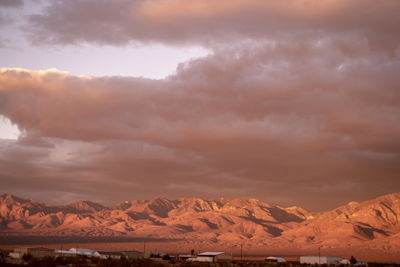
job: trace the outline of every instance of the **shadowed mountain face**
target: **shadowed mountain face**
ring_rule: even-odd
[[[255,199],[213,200],[206,200],[195,198],[178,199],[173,201],[163,198],[148,201],[140,200],[126,201],[110,208],[88,201],[83,201],[61,206],[51,206],[41,202],[26,200],[10,195],[0,195],[0,235],[39,236],[123,237],[144,237],[193,240],[226,244],[240,243],[263,245],[301,247],[313,246],[340,247],[344,244],[376,246],[382,243],[395,248],[399,246],[400,234],[400,194],[396,193],[360,203],[353,202],[330,211],[313,213],[298,207],[284,208],[270,205]]]

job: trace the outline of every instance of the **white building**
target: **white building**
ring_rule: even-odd
[[[9,253],[9,257],[10,257],[14,259],[22,259],[24,255],[24,253],[18,252],[11,252]]]
[[[193,258],[196,258],[196,256],[191,254],[181,254],[177,256],[177,259],[180,261],[188,261]]]
[[[114,252],[104,251],[98,250],[100,251],[96,251],[94,254],[95,257],[98,257],[102,259],[109,259],[107,258],[114,259],[121,259],[123,256],[123,254],[119,252]]]
[[[339,257],[329,256],[301,256],[300,259],[300,264],[320,264],[335,265],[339,265],[340,263],[343,259]]]
[[[224,252],[204,252],[202,253],[197,254],[197,256],[193,258],[189,258],[188,261],[209,262],[216,262],[231,261],[233,260],[232,256],[233,255],[227,254]]]
[[[284,258],[280,257],[279,257],[270,256],[266,258],[265,261],[269,262],[273,262],[284,263],[287,261]]]
[[[84,256],[93,257],[96,251],[94,250],[82,248],[72,248],[68,251],[70,251],[76,254],[76,255],[80,255]]]
[[[56,257],[73,257],[77,255],[76,253],[69,250],[60,250],[56,249],[55,251]]]
[[[136,251],[132,250],[127,250],[123,251],[120,251],[126,258],[131,259],[137,259],[142,258],[144,257],[143,252]]]
[[[357,261],[354,265],[357,266],[361,266],[368,267],[368,263],[366,261],[358,260]]]

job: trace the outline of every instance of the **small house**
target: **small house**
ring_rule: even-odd
[[[128,259],[139,259],[144,257],[144,254],[142,252],[131,250],[127,250],[123,251],[119,251]]]
[[[55,252],[56,257],[73,257],[77,255],[76,253],[69,250],[60,250],[56,249]]]
[[[55,251],[54,249],[39,247],[23,247],[21,248],[15,248],[11,255],[10,256],[14,258],[22,258],[24,254],[25,255],[30,255],[35,258],[54,257],[55,257]]]
[[[103,251],[99,250],[99,251],[94,252],[93,256],[96,257],[98,257],[102,259],[121,259],[122,257],[126,257],[120,252],[115,252]]]
[[[273,262],[282,263],[286,263],[286,260],[284,258],[280,257],[278,257],[270,256],[265,259],[266,262]]]
[[[196,258],[196,256],[191,254],[181,254],[177,256],[177,260],[180,261],[187,261],[193,258]]]
[[[189,258],[188,261],[208,262],[213,262],[211,263],[220,262],[228,262],[233,260],[233,259],[232,255],[228,254],[227,254],[224,252],[202,252],[204,253],[200,253],[194,258]]]
[[[85,256],[89,257],[93,257],[95,252],[97,251],[89,249],[81,248],[72,248],[69,250],[77,255]]]
[[[320,264],[335,265],[339,265],[342,259],[343,258],[331,256],[301,256],[300,259],[300,264]]]

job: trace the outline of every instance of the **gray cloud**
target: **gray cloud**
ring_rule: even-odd
[[[58,192],[66,198],[82,197],[107,203],[137,198],[196,196],[205,197],[253,197],[286,205],[299,204],[311,209],[325,209],[352,200],[359,200],[399,190],[400,130],[399,88],[400,52],[387,47],[377,48],[361,35],[356,33],[350,36],[330,35],[319,37],[306,35],[294,42],[289,38],[240,42],[215,48],[213,55],[181,64],[174,75],[162,80],[155,80],[127,77],[79,77],[56,71],[34,71],[14,69],[2,69],[0,76],[0,113],[8,117],[25,132],[25,136],[14,143],[1,143],[0,166],[0,182],[2,187],[17,192]]]
[[[0,7],[7,8],[14,8],[23,6],[23,0],[0,0]]]
[[[375,1],[371,0],[339,1],[327,1],[321,2],[308,0],[276,1],[241,0],[225,1],[198,0],[190,1],[181,0],[153,1],[118,0],[110,2],[104,1],[81,0],[77,1],[54,1],[40,14],[35,14],[30,17],[26,31],[32,41],[37,44],[47,43],[62,44],[71,44],[88,43],[122,45],[132,43],[158,42],[172,44],[200,44],[212,47],[248,39],[267,39],[272,40],[286,38],[302,39],[305,35],[321,37],[333,34],[351,36],[355,34],[365,38],[369,45],[377,49],[397,49],[399,42],[398,31],[400,6],[396,0]]]

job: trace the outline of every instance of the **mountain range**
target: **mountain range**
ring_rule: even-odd
[[[268,204],[256,199],[210,200],[195,198],[183,198],[175,200],[160,198],[149,200],[133,200],[124,202],[112,207],[106,207],[90,201],[82,201],[66,205],[55,206],[6,194],[0,196],[0,236],[24,236],[61,237],[65,236],[84,237],[140,237],[179,240],[183,242],[207,246],[228,247],[245,246],[249,249],[266,248],[275,249],[284,248],[313,250],[317,247],[325,249],[368,249],[391,254],[400,249],[400,193],[394,193],[363,202],[352,202],[327,212],[311,212],[299,207],[282,207]]]

